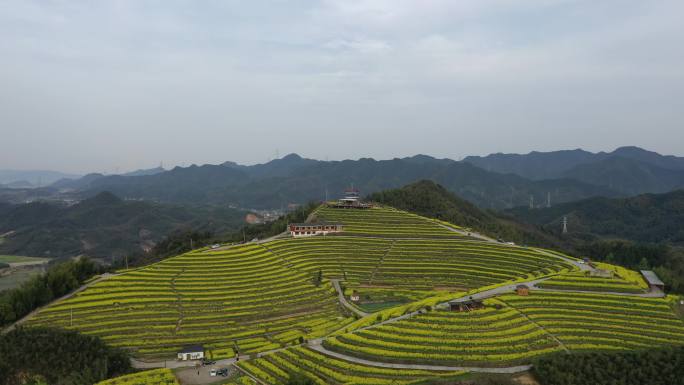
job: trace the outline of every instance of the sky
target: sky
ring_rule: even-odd
[[[525,152],[580,148],[593,151],[610,150],[623,145],[636,145],[666,154],[684,155],[684,25],[682,0],[475,0],[173,1],[62,1],[0,0],[0,169],[52,169],[76,173],[125,171],[142,168],[235,161],[246,164],[260,163],[291,152],[317,159],[389,158],[423,154],[454,159],[497,152]]]

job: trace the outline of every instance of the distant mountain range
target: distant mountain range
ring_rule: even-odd
[[[64,173],[56,171],[42,170],[16,170],[2,169],[0,172],[0,186],[8,188],[21,188],[40,187],[49,185],[61,179],[68,178],[79,178],[79,175]]]
[[[524,155],[514,154],[493,154],[483,157],[471,156],[464,159],[464,161],[489,171],[514,174],[533,180],[567,178],[599,186],[604,186],[623,195],[631,195],[643,193],[661,193],[684,187],[684,157],[666,156],[636,147],[621,147],[612,152],[591,153],[580,149],[549,152],[533,152]]]
[[[463,161],[439,159],[424,155],[386,160],[363,158],[357,160],[325,161],[303,158],[295,153],[266,163],[248,166],[230,162],[214,165],[195,165],[167,170],[157,168],[118,175],[89,174],[82,177],[58,180],[47,189],[32,191],[18,189],[0,188],[0,200],[28,201],[57,195],[79,200],[107,190],[121,197],[171,203],[202,203],[254,208],[282,208],[288,204],[338,198],[345,188],[353,185],[365,194],[398,187],[423,179],[432,180],[482,208],[503,209],[531,205],[535,207],[579,200],[595,196],[622,197],[646,193],[663,193],[684,187],[684,158],[662,155],[635,147],[623,147],[611,152],[593,153],[581,150],[530,153],[525,155],[511,154],[494,154],[484,157],[468,157]]]
[[[135,176],[105,176],[98,174],[89,174],[78,180],[57,182],[53,187],[78,191],[83,196],[89,196],[104,191],[109,191],[121,197],[177,203],[199,202],[217,204],[230,204],[238,207],[261,208],[279,208],[291,203],[304,203],[311,200],[335,199],[341,195],[344,189],[353,185],[365,194],[386,189],[399,187],[423,179],[433,180],[481,207],[494,208],[507,208],[528,203],[531,195],[539,202],[546,200],[548,194],[554,202],[565,202],[593,196],[618,196],[616,192],[608,188],[569,179],[531,181],[519,176],[489,172],[468,163],[419,155],[407,158],[377,161],[369,158],[339,161],[321,161],[303,158],[295,154],[263,164],[244,166],[229,162],[219,165],[194,165],[185,168],[177,167],[171,170],[153,175]]]

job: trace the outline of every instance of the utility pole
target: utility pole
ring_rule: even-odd
[[[568,231],[567,226],[567,216],[565,216],[563,217],[562,226],[562,232],[563,234],[567,234]]]
[[[551,196],[550,192],[547,192],[547,208],[550,208],[551,206]]]
[[[194,246],[192,236],[190,239],[190,249],[193,250],[194,250]]]
[[[127,271],[129,267],[128,266],[128,258],[126,254],[125,256],[125,261],[126,269]]]

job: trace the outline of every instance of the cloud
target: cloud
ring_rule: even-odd
[[[684,4],[678,1],[500,0],[384,0],[368,1],[350,0],[245,2],[129,1],[105,2],[52,2],[11,0],[0,3],[0,85],[0,129],[3,139],[0,163],[7,167],[55,167],[73,171],[144,167],[163,161],[167,164],[218,162],[228,159],[246,162],[264,161],[276,148],[320,157],[397,156],[420,152],[452,157],[486,152],[581,147],[597,150],[624,144],[640,144],[666,153],[681,151],[675,144],[684,141],[681,128],[684,79],[684,26],[679,20]],[[320,134],[339,130],[369,138],[368,146],[333,144]],[[28,148],[38,155],[24,156]]]

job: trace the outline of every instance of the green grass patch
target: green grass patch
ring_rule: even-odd
[[[9,255],[0,255],[0,262],[11,263],[34,262],[39,262],[47,260],[46,258],[32,257],[25,256]]]
[[[18,287],[24,282],[28,280],[32,277],[41,273],[42,270],[39,268],[25,268],[23,269],[19,269],[15,271],[8,275],[0,277],[0,291],[4,290],[11,289]]]
[[[397,306],[402,305],[409,301],[389,301],[385,302],[372,303],[360,304],[356,305],[365,312],[371,313],[389,308]]]

